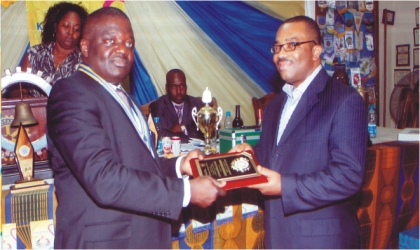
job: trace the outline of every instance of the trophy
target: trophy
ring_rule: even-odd
[[[34,177],[34,149],[31,143],[28,135],[24,127],[20,121],[14,153],[15,153],[15,159],[19,172],[20,176],[20,180],[15,181],[15,185],[11,186],[11,191],[12,193],[28,191],[29,189],[33,190],[44,189],[48,189],[49,185],[44,181],[40,179]]]
[[[192,117],[194,121],[197,126],[197,130],[199,129],[203,132],[205,139],[205,146],[203,150],[205,155],[211,155],[217,152],[211,147],[211,137],[214,132],[218,130],[219,123],[222,119],[223,113],[222,109],[218,106],[217,111],[208,104],[211,103],[212,99],[211,93],[206,86],[206,90],[203,93],[202,100],[205,106],[200,109],[197,114],[197,109],[195,106],[192,110]]]

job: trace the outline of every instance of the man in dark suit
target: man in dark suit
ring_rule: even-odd
[[[54,182],[58,200],[58,206],[56,211],[55,248],[111,248],[115,249],[132,248],[171,248],[171,222],[178,219],[182,208],[191,203],[204,207],[211,205],[219,193],[223,195],[222,184],[208,177],[189,180],[180,176],[184,174],[191,174],[190,157],[204,157],[198,150],[190,152],[185,158],[171,159],[160,159],[154,149],[154,141],[143,116],[140,111],[119,85],[129,73],[134,59],[134,37],[129,18],[120,10],[110,7],[100,9],[92,13],[87,20],[80,46],[83,56],[83,62],[73,76],[59,81],[54,85],[50,94],[47,108],[48,130],[48,144],[51,155],[52,168],[55,175]]]
[[[359,228],[356,213],[357,201],[356,197],[363,181],[367,136],[367,115],[362,97],[352,88],[332,79],[322,67],[320,56],[322,51],[320,31],[315,21],[305,16],[298,16],[285,21],[278,30],[273,48],[273,60],[282,78],[287,82],[282,91],[268,104],[263,118],[261,138],[253,150],[259,163],[260,173],[268,177],[269,182],[250,186],[261,191],[265,198],[265,243],[267,248],[298,248],[302,249],[313,248],[323,249],[338,248],[360,248]],[[252,148],[247,144],[239,144],[231,151],[240,151]]]
[[[203,139],[203,135],[201,131],[197,131],[197,127],[192,117],[191,111],[195,106],[198,112],[204,104],[197,98],[187,95],[187,87],[185,73],[179,69],[173,69],[167,72],[165,89],[167,94],[159,98],[150,104],[150,110],[153,117],[159,117],[160,121],[160,132],[162,136],[179,136],[182,142],[188,142],[189,138],[196,138]]]

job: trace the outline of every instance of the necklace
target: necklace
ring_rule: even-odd
[[[57,64],[56,69],[57,70],[58,70],[61,64],[64,60],[62,60]]]

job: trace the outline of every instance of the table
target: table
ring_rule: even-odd
[[[418,225],[419,201],[419,142],[388,141],[376,144],[367,149],[365,174],[360,195],[360,204],[357,212],[362,238],[362,248],[374,248],[378,249],[389,248],[398,248],[398,233],[404,230]]]
[[[377,137],[372,139],[371,139],[373,144],[376,144],[386,142],[394,141],[398,140],[398,133],[402,131],[402,129],[389,128],[385,127],[379,127],[378,125],[377,130]]]
[[[175,249],[264,249],[264,220],[260,196],[257,190],[235,189],[227,191],[226,197],[221,197],[210,207],[205,209],[192,205],[183,209],[180,220],[173,227],[173,236],[172,247]]]

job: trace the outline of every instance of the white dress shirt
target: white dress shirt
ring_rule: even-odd
[[[319,65],[312,73],[312,74],[307,77],[298,87],[294,89],[293,85],[287,83],[283,86],[282,90],[286,93],[287,97],[288,97],[283,109],[280,120],[277,139],[277,143],[279,143],[281,137],[292,115],[302,96],[312,81],[322,68],[322,65]]]

